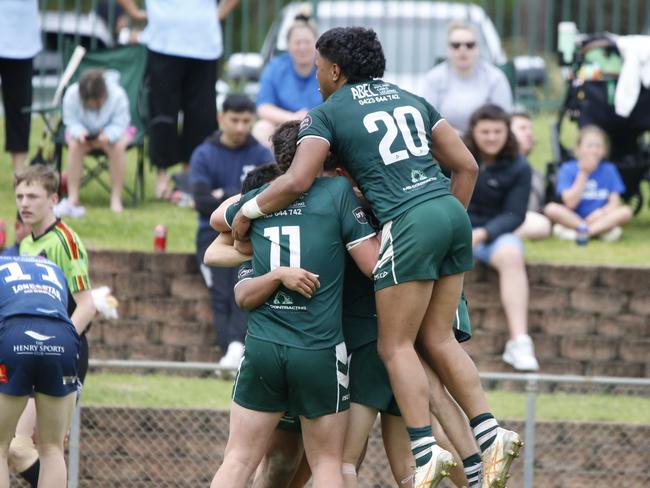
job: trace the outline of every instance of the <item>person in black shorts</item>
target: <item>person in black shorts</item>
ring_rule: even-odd
[[[59,183],[57,174],[51,169],[42,165],[32,165],[18,171],[14,177],[14,186],[17,207],[21,217],[25,223],[31,226],[32,233],[22,240],[19,251],[21,255],[39,256],[47,258],[63,270],[67,285],[69,317],[81,337],[79,353],[79,379],[83,383],[88,367],[88,342],[86,336],[90,323],[96,312],[91,292],[88,268],[88,255],[83,244],[75,232],[54,216],[53,209],[58,200],[57,192]],[[32,439],[37,413],[34,408],[34,402],[30,400],[21,418],[9,451],[9,460],[14,470],[36,487],[39,479],[38,457]]]
[[[14,169],[21,167],[27,159],[31,119],[31,114],[22,111],[32,105],[32,88],[33,60],[42,47],[40,29],[38,0],[7,0],[0,2],[0,78],[5,120],[5,150],[11,154]]]
[[[381,79],[386,65],[383,49],[374,30],[359,27],[331,28],[317,42],[317,77],[325,102],[303,118],[295,159],[290,169],[263,191],[242,205],[232,224],[234,238],[245,241],[252,221],[283,209],[310,188],[330,150],[356,181],[382,226],[382,242],[374,277],[379,328],[378,347],[408,431],[415,460],[414,487],[429,488],[437,486],[453,464],[453,455],[439,447],[432,433],[429,411],[427,376],[415,350],[416,341],[424,359],[439,376],[469,418],[486,466],[491,466],[489,487],[504,487],[510,465],[523,445],[517,433],[500,428],[487,403],[475,365],[453,336],[452,324],[461,293],[464,273],[473,267],[471,228],[466,209],[473,191],[478,170],[477,163],[453,129],[426,100]],[[444,176],[437,161],[452,170],[451,181]]]
[[[39,422],[36,430],[38,449],[41,460],[40,472],[42,488],[64,488],[66,484],[66,469],[63,451],[64,438],[69,428],[79,385],[78,380],[78,359],[80,339],[67,313],[67,303],[68,297],[66,279],[61,269],[52,262],[40,257],[0,257],[0,488],[9,488],[8,449],[20,417],[30,397],[34,396]]]

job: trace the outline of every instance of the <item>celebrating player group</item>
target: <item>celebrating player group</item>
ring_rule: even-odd
[[[406,488],[434,488],[447,476],[458,488],[505,488],[511,465],[523,445],[518,434],[500,427],[487,404],[476,367],[459,343],[472,337],[469,315],[463,292],[463,274],[473,267],[472,231],[466,208],[472,195],[479,166],[452,127],[424,99],[382,80],[386,61],[375,31],[353,26],[327,30],[317,41],[316,74],[324,102],[302,120],[281,124],[272,137],[276,164],[257,168],[247,175],[240,195],[228,199],[212,214],[211,225],[221,233],[205,253],[205,263],[214,266],[241,266],[234,294],[238,305],[249,312],[245,351],[234,383],[229,436],[223,462],[212,479],[211,488],[245,488],[252,477],[254,488],[298,488],[312,479],[314,488],[355,488],[371,427],[380,413],[383,440],[396,485]],[[14,181],[21,214],[34,231],[20,252],[40,256],[0,259],[0,450],[0,487],[9,486],[8,459],[31,485],[59,487],[66,484],[62,442],[69,427],[79,382],[83,380],[87,363],[85,332],[95,311],[88,290],[86,251],[71,231],[52,214],[58,182],[47,170],[28,169]],[[35,405],[38,448],[21,431],[19,421],[26,405]],[[66,309],[70,298],[78,305],[71,316]],[[451,171],[451,179],[443,174],[438,162]]]
[[[477,163],[450,125],[423,99],[382,80],[386,61],[375,31],[354,27],[327,30],[317,41],[317,78],[324,101],[299,123],[287,122],[272,136],[279,170],[254,170],[242,196],[229,199],[212,215],[211,224],[222,233],[205,254],[206,264],[228,266],[242,263],[235,291],[237,304],[250,311],[245,353],[234,384],[229,437],[224,459],[213,479],[211,487],[244,487],[255,473],[254,487],[303,486],[311,475],[315,488],[354,487],[370,428],[380,412],[384,442],[395,481],[402,487],[435,488],[448,475],[457,486],[504,488],[512,461],[523,445],[517,433],[501,428],[488,407],[475,365],[459,343],[471,335],[466,303],[462,294],[463,274],[473,267],[471,226],[466,211],[478,171]],[[451,171],[451,179],[444,176],[436,160]]]

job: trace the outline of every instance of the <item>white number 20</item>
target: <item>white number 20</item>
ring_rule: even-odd
[[[379,151],[385,165],[389,165],[409,158],[409,152],[414,156],[425,156],[429,151],[429,146],[426,137],[424,122],[421,114],[414,106],[400,106],[395,108],[392,115],[385,111],[377,111],[366,115],[363,120],[364,125],[370,134],[379,130],[377,122],[381,121],[387,129],[379,144]],[[391,151],[391,147],[397,138],[400,132],[407,149],[394,152]],[[412,135],[407,118],[409,114],[415,126],[419,142],[419,146],[415,141]]]

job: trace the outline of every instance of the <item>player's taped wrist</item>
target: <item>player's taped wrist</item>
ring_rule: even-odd
[[[243,215],[249,219],[253,220],[267,215],[262,212],[257,201],[257,196],[250,200],[245,203],[242,207],[242,211]]]

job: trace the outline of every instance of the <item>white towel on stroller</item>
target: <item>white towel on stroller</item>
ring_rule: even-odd
[[[615,94],[615,111],[619,116],[626,117],[630,115],[636,104],[640,93],[641,83],[646,88],[650,87],[650,36],[634,35],[628,36],[617,36],[616,41],[617,46],[623,58],[623,63],[617,84]]]

